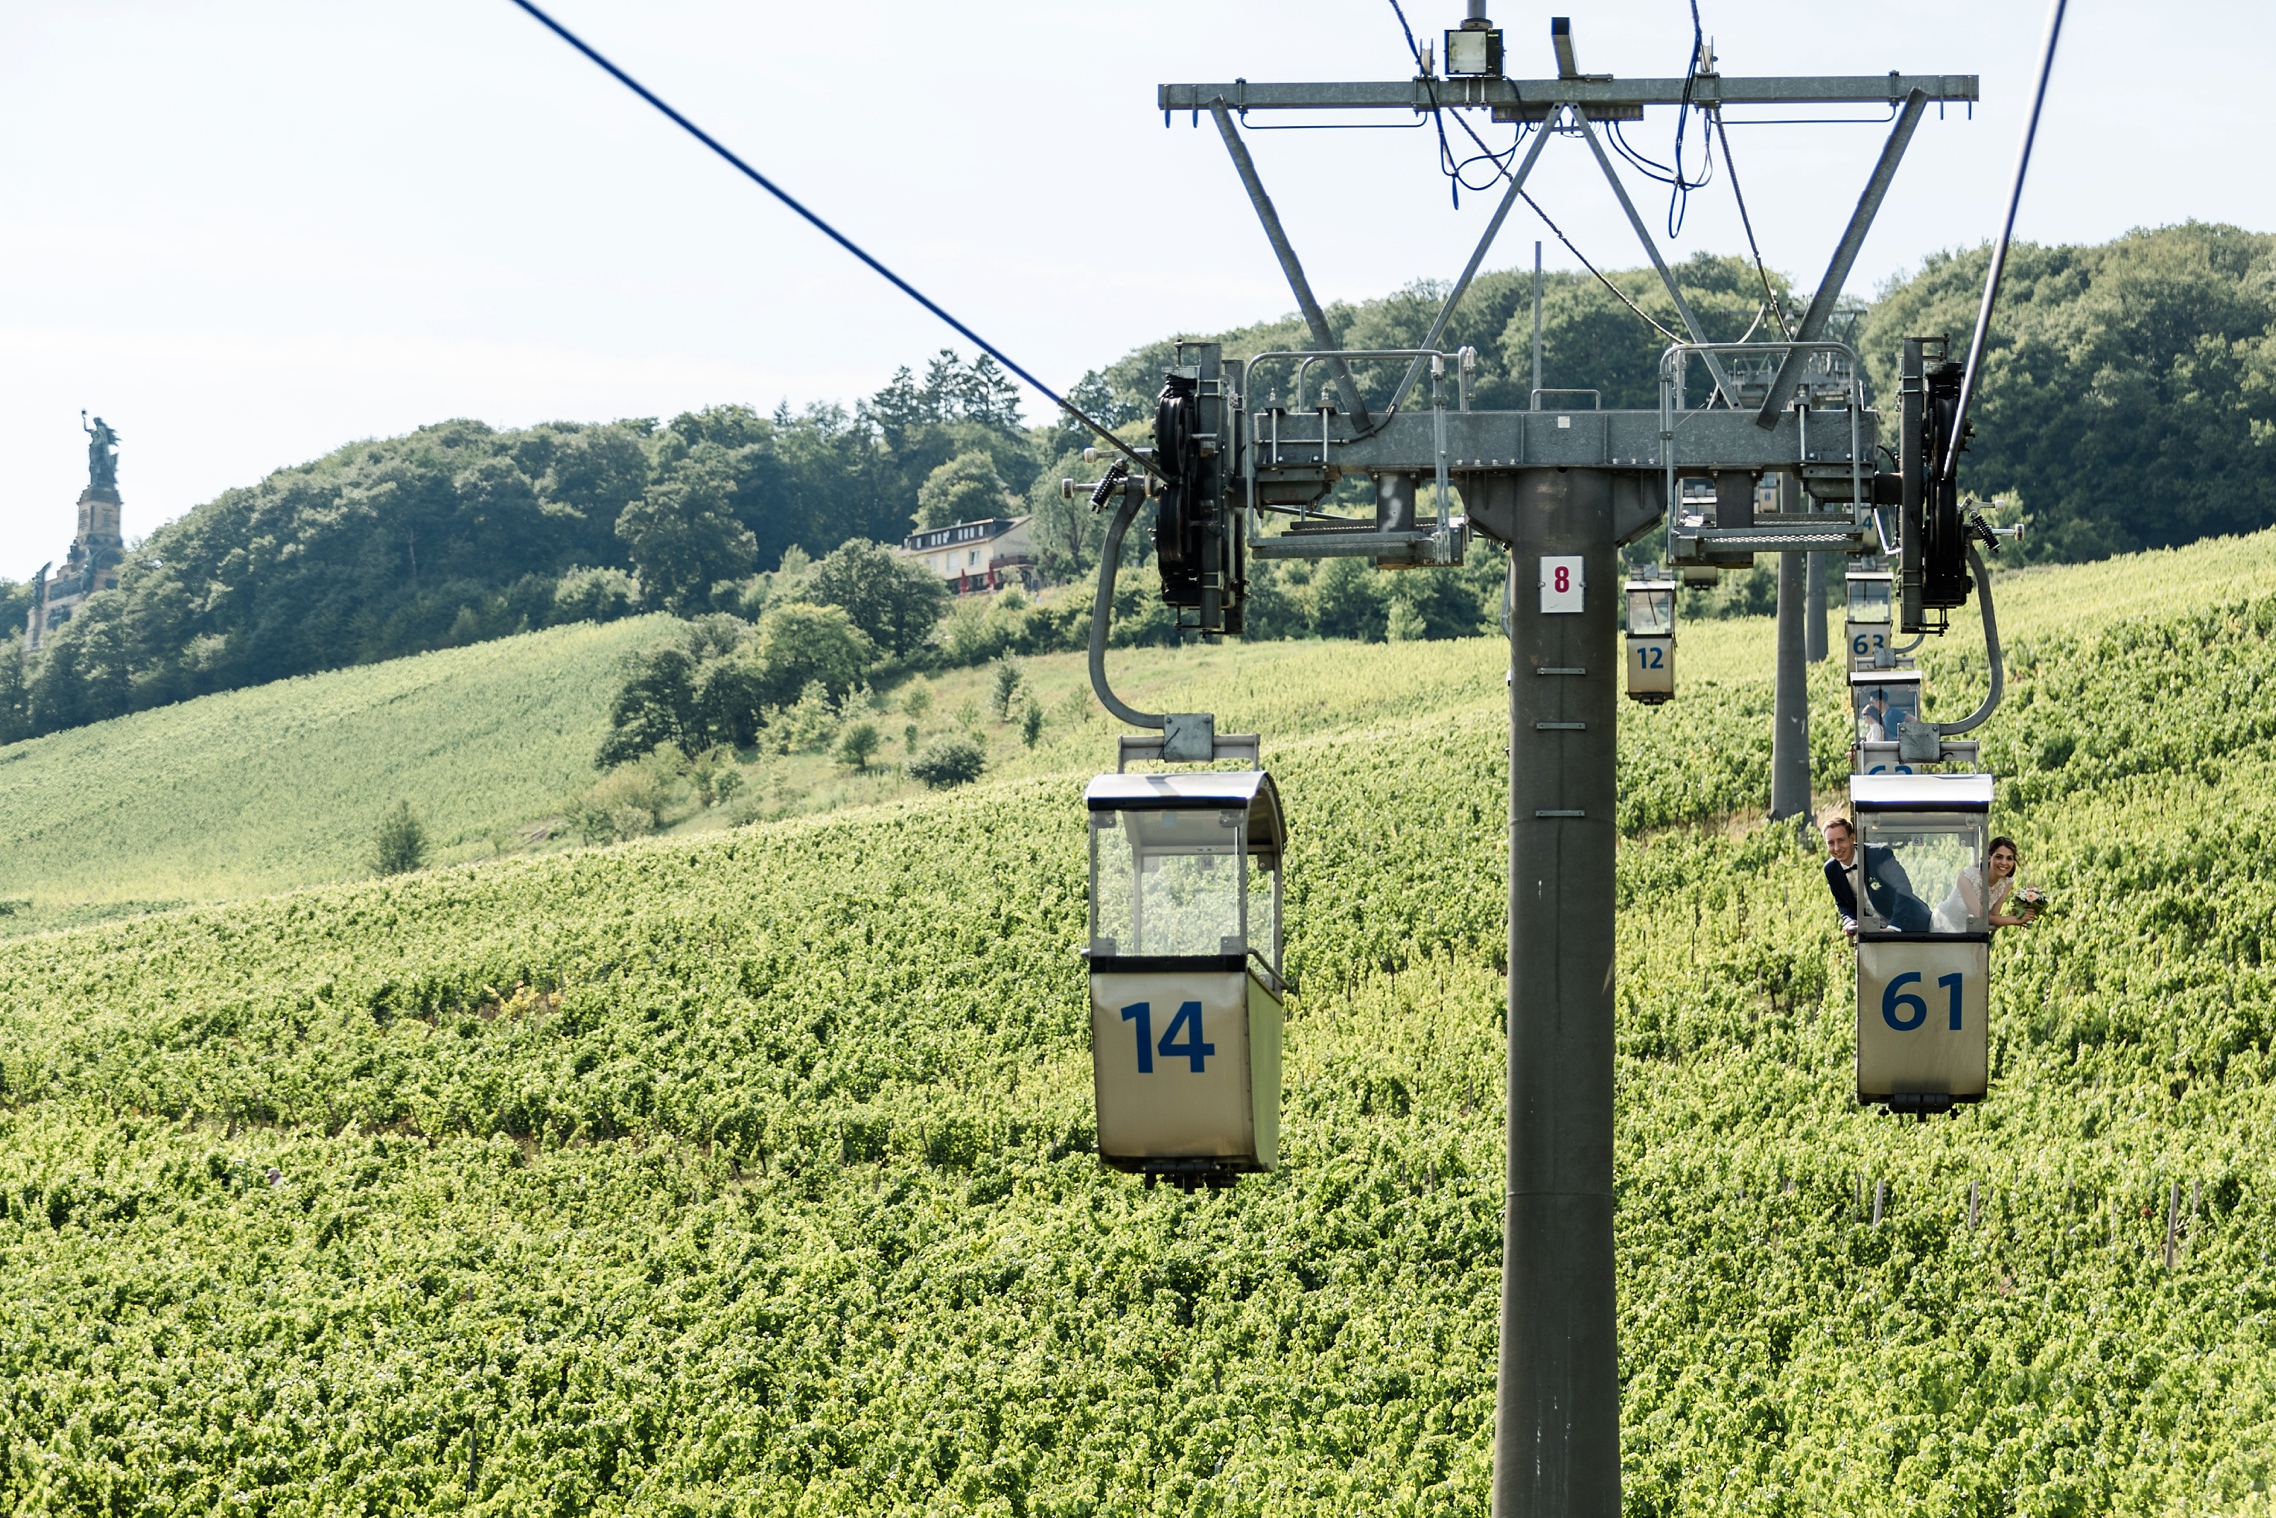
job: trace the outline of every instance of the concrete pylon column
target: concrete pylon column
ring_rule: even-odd
[[[1805,622],[1805,650],[1807,663],[1821,663],[1828,657],[1829,639],[1827,598],[1830,556],[1813,552],[1807,555],[1807,590]]]
[[[1773,820],[1807,813],[1811,801],[1805,638],[1808,555],[1789,552],[1780,555],[1776,627],[1776,674],[1770,815]]]
[[[1488,477],[1472,519],[1511,548],[1510,807],[1506,1200],[1492,1511],[1494,1518],[1620,1518],[1619,1407],[1613,1220],[1614,933],[1617,830],[1615,744],[1621,675],[1616,610],[1621,581],[1613,529],[1611,474],[1602,470],[1541,468]],[[1582,595],[1549,597],[1558,559],[1580,561]]]

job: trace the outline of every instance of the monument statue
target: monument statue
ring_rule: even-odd
[[[116,494],[116,460],[118,436],[100,416],[94,417],[92,427],[87,425],[87,413],[82,410],[82,425],[90,440],[88,447],[89,467],[89,492]]]

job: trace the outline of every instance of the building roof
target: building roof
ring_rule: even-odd
[[[904,539],[903,547],[906,552],[919,553],[989,541],[1007,534],[1033,520],[1030,515],[1014,518],[991,518],[913,533]]]

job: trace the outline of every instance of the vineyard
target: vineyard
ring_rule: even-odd
[[[1073,711],[1074,660],[1030,662],[1055,725],[972,787],[693,836],[463,866],[96,925],[0,944],[0,1509],[29,1513],[315,1512],[1228,1514],[1483,1513],[1488,1482],[1500,1225],[1505,714],[1499,641],[1118,652],[1118,682],[1141,705],[1181,694],[1263,733],[1292,821],[1285,1169],[1218,1195],[1146,1191],[1093,1159],[1082,977],[1082,777],[1110,755],[1112,724]],[[2276,830],[2276,538],[2265,536],[2002,581],[2010,697],[1985,746],[2007,783],[1995,818],[2056,910],[1995,947],[1993,1099],[1953,1118],[1903,1124],[1852,1105],[1847,968],[1815,858],[1791,825],[1760,822],[1769,748],[1769,628],[1758,620],[1684,629],[1677,703],[1623,712],[1618,1161],[1625,1495],[1631,1514],[2276,1512],[2275,903],[2263,884]],[[1939,715],[1973,705],[1984,673],[1972,630],[1928,662]],[[1837,673],[1813,669],[1819,784],[1838,786]]]

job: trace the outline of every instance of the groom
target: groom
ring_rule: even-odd
[[[1875,914],[1900,933],[1928,932],[1933,921],[1928,907],[1915,894],[1900,863],[1887,845],[1868,845],[1860,849],[1852,822],[1838,811],[1821,818],[1820,826],[1830,853],[1824,867],[1826,880],[1841,916],[1844,933],[1854,942],[1858,928],[1860,889]]]

